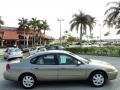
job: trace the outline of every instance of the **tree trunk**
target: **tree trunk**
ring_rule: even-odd
[[[34,28],[33,37],[33,46],[35,46],[35,30]]]
[[[24,47],[25,45],[25,28],[24,30]]]
[[[82,46],[82,25],[81,23],[80,32],[80,46]]]
[[[39,44],[41,45],[41,36],[40,39],[39,43],[40,42]]]
[[[32,37],[32,48],[34,45],[34,29],[32,33],[33,34]]]
[[[44,31],[44,36],[45,34],[45,29]]]
[[[26,39],[27,42],[26,43],[27,49],[28,47],[29,35],[27,35],[26,37],[27,41]]]

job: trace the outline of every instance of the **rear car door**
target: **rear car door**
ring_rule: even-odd
[[[56,63],[56,55],[54,54],[48,54],[39,56],[36,57],[31,60],[32,66],[33,71],[32,71],[36,76],[39,80],[57,80],[58,79],[57,76],[57,71],[58,65]]]

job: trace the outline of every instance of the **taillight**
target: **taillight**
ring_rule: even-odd
[[[6,64],[6,70],[9,70],[10,68],[10,64]]]

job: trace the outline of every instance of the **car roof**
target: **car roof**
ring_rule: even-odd
[[[39,55],[48,54],[58,53],[69,54],[70,52],[63,50],[46,50],[48,51],[40,52],[39,52],[35,54],[30,56],[31,57],[35,57]]]
[[[42,52],[44,53],[70,53],[68,51],[62,50],[49,50],[47,51]]]
[[[18,49],[20,48],[10,47],[7,49]]]
[[[31,47],[34,48],[45,48],[45,46],[37,46],[35,47]]]

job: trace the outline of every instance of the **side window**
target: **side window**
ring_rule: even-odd
[[[32,64],[43,65],[55,65],[55,55],[41,55],[43,56],[39,56],[32,59],[31,62]]]
[[[55,55],[44,55],[43,58],[44,61],[44,65],[55,65]]]
[[[62,65],[75,65],[79,62],[78,61],[74,59],[74,58],[68,55],[61,54],[60,56],[59,54],[59,64]]]

